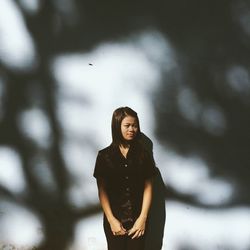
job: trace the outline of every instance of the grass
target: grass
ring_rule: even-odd
[[[0,243],[0,250],[35,250],[38,248],[36,247],[30,247],[20,246],[16,246],[12,244]]]

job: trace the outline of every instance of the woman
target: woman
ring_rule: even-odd
[[[154,162],[153,157],[146,149],[143,145],[141,138],[142,134],[140,130],[139,120],[136,112],[128,107],[121,107],[114,111],[112,119],[112,141],[111,145],[99,151],[97,156],[95,168],[94,172],[94,176],[97,180],[100,202],[104,212],[104,229],[107,240],[108,250],[144,250],[144,235],[146,228],[146,224],[152,198],[152,178],[156,172],[156,168]]]

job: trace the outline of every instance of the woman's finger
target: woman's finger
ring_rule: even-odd
[[[142,232],[140,230],[137,237],[138,238],[142,236]]]
[[[121,224],[121,228],[126,234],[127,232],[127,231]]]
[[[129,231],[128,235],[130,236],[131,235],[135,233],[136,231],[136,229],[135,228],[131,228]]]
[[[125,235],[126,233],[126,231],[122,229],[122,230],[119,231],[119,235]]]
[[[132,239],[140,237],[139,236],[140,231],[138,229],[133,236]]]

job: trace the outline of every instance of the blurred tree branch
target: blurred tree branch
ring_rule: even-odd
[[[0,74],[5,76],[6,95],[5,110],[3,118],[0,122],[0,144],[13,147],[20,155],[24,174],[28,190],[23,202],[38,214],[43,224],[46,241],[38,249],[66,249],[67,245],[72,241],[75,223],[81,218],[100,211],[99,205],[93,205],[79,210],[74,208],[66,198],[72,181],[61,151],[63,132],[58,118],[56,101],[57,87],[51,67],[54,59],[59,55],[64,53],[87,52],[102,42],[122,38],[129,34],[152,26],[157,28],[171,43],[176,52],[179,65],[178,73],[172,71],[163,75],[161,87],[156,94],[154,105],[157,121],[156,133],[161,141],[182,155],[196,154],[206,160],[211,171],[211,175],[224,177],[237,184],[237,194],[230,203],[219,207],[250,203],[248,192],[250,187],[249,176],[250,111],[249,92],[245,91],[247,98],[240,98],[235,93],[231,93],[225,79],[225,75],[230,66],[241,65],[247,69],[249,82],[249,38],[240,31],[230,10],[237,0],[185,1],[129,1],[119,2],[83,1],[79,0],[71,1],[71,9],[62,11],[59,1],[49,0],[40,2],[41,6],[37,13],[32,15],[26,12],[19,1],[15,1],[23,15],[27,27],[35,45],[37,65],[28,72],[16,71],[2,64]],[[29,95],[34,84],[39,88],[43,101],[40,108],[46,113],[52,133],[52,143],[47,151],[42,149],[22,133],[18,118],[25,109],[34,105],[34,97]],[[47,155],[51,171],[56,183],[57,192],[49,192],[42,187],[35,177],[32,170],[34,157],[41,152]],[[202,120],[205,114],[204,106],[215,103],[222,111],[226,121],[226,130],[222,133],[214,134],[205,129]],[[201,106],[196,124],[185,118],[179,107],[179,92],[186,88],[190,89],[198,99]],[[181,194],[171,187],[166,187],[166,199],[176,199],[193,205],[211,208],[216,206],[205,206],[190,195]],[[0,196],[17,201],[16,197],[4,187],[0,186]]]

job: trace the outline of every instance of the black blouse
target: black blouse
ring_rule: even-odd
[[[107,195],[108,195],[112,211],[115,217],[121,221],[125,225],[128,223],[134,222],[140,214],[142,205],[143,196],[145,180],[151,178],[156,173],[156,169],[153,157],[148,151],[144,150],[137,144],[132,144],[128,152],[126,159],[121,153],[119,148],[111,145],[99,151],[97,156],[94,173],[94,178],[102,178],[105,182]]]

